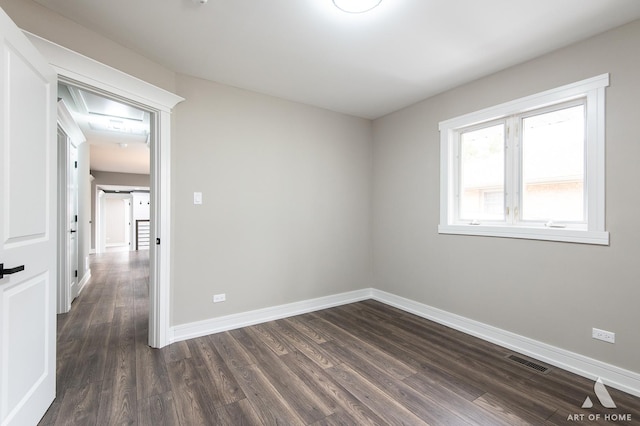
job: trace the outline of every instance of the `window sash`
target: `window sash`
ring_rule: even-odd
[[[587,207],[589,203],[587,189],[587,152],[588,152],[586,127],[587,121],[587,107],[586,96],[573,101],[559,103],[551,106],[534,110],[522,115],[518,116],[518,128],[517,133],[518,139],[516,149],[518,164],[518,184],[516,189],[517,193],[517,210],[518,214],[515,218],[514,222],[518,222],[526,224],[532,224],[541,223],[548,224],[550,220],[553,226],[578,226],[586,229],[588,222],[588,212]],[[525,135],[524,122],[526,119],[535,117],[550,113],[571,109],[579,106],[583,106],[583,127],[582,148],[583,152],[582,157],[582,171],[581,175],[582,185],[582,220],[554,220],[554,218],[540,219],[524,219],[524,213],[525,205],[524,198],[525,186],[524,175],[525,168],[524,165],[524,139]]]
[[[503,212],[502,219],[491,219],[476,217],[464,217],[462,214],[463,183],[462,174],[463,159],[462,140],[464,135],[493,127],[503,126],[503,139],[502,144],[503,148],[502,179],[502,192],[506,193],[507,190],[506,173],[505,167],[507,150],[506,149],[506,144],[507,125],[504,119],[494,120],[461,129],[456,133],[457,142],[455,147],[456,151],[455,155],[457,162],[454,174],[456,191],[455,208],[457,222],[463,222],[475,224],[480,222],[485,223],[505,223],[506,217]],[[503,206],[506,204],[503,200]]]
[[[439,233],[447,234],[480,235],[609,245],[609,234],[605,231],[604,204],[604,125],[605,89],[609,84],[609,74],[599,76],[560,87],[441,122],[439,127],[441,135],[441,188]],[[560,228],[553,224],[524,220],[519,208],[523,205],[520,188],[523,177],[519,175],[521,167],[520,138],[521,119],[557,109],[581,104],[585,104],[585,132],[583,194],[584,221],[563,221]],[[478,224],[460,219],[459,200],[459,140],[461,132],[484,127],[503,120],[509,128],[508,132],[505,167],[505,206],[509,209],[504,221],[482,221]],[[514,131],[517,135],[517,143],[512,143]]]
[[[553,226],[573,226],[586,227],[587,221],[587,207],[588,202],[586,188],[586,129],[583,137],[582,170],[581,179],[583,183],[582,194],[582,220],[554,220],[554,218],[538,219],[524,219],[525,210],[524,147],[524,123],[527,119],[580,106],[584,106],[586,116],[586,97],[568,102],[564,102],[499,119],[477,124],[456,130],[456,161],[454,173],[456,193],[455,198],[456,223],[483,224],[495,224],[528,225],[553,224]],[[467,135],[503,125],[503,147],[502,178],[501,187],[503,194],[503,204],[504,210],[501,219],[482,217],[480,213],[474,217],[470,217],[464,213],[464,193],[466,188],[463,184],[465,171],[463,146],[465,134]],[[500,188],[499,185],[488,183],[485,177],[485,188],[480,187],[476,188],[478,199],[493,188]]]

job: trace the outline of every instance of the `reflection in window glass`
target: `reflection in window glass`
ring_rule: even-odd
[[[504,220],[504,175],[505,171],[504,152],[505,124],[496,125],[466,132],[461,135],[460,144],[460,189],[459,218],[463,220]]]
[[[572,107],[524,118],[522,122],[523,135],[522,140],[522,220],[529,221],[585,222],[584,193],[585,155],[585,116],[584,104]]]

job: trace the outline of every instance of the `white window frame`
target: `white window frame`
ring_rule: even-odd
[[[440,223],[438,229],[439,234],[453,234],[487,236],[569,242],[602,245],[609,245],[609,234],[605,229],[605,89],[609,84],[609,73],[598,76],[505,103],[444,121],[439,123],[441,160],[440,187]],[[562,224],[557,227],[553,224],[507,220],[503,222],[464,222],[457,219],[457,189],[459,174],[459,164],[457,160],[459,137],[461,130],[484,123],[513,120],[513,116],[524,115],[532,111],[573,101],[584,98],[586,107],[585,150],[585,198],[586,224]],[[513,197],[506,202],[512,211],[520,205],[519,197]],[[506,179],[516,179],[511,171],[507,170]]]

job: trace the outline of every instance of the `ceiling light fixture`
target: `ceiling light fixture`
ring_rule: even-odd
[[[378,6],[381,2],[381,0],[333,0],[334,5],[339,9],[345,12],[350,13],[363,13],[371,10]]]

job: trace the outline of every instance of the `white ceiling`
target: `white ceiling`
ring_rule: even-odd
[[[58,96],[63,99],[90,146],[90,169],[101,171],[140,174],[150,174],[150,151],[146,141],[150,128],[150,114],[139,109],[69,85],[58,84]]]
[[[41,4],[175,71],[332,110],[368,118],[376,118],[448,89],[620,25],[640,18],[640,0],[383,0],[379,7],[365,14],[346,14],[333,6],[332,0],[210,0],[203,6],[191,0],[108,0],[35,0]]]

